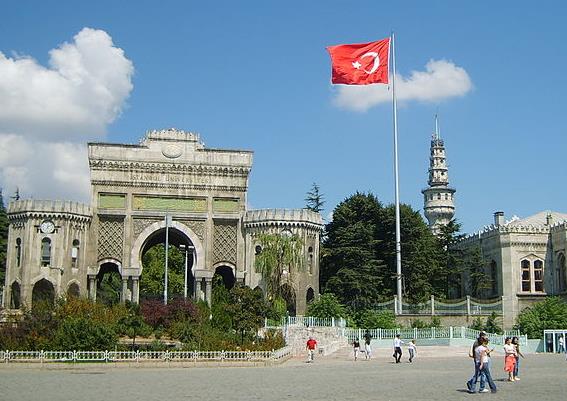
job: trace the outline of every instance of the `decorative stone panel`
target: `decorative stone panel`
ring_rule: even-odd
[[[191,212],[207,212],[207,200],[204,198],[179,198],[160,196],[155,196],[135,195],[133,198],[133,210],[147,210],[168,211]]]
[[[179,222],[183,224],[192,230],[203,243],[205,236],[205,222],[203,221],[191,220],[179,220]]]
[[[233,213],[239,210],[239,199],[223,198],[215,198],[213,201],[213,211],[220,213]]]
[[[125,194],[113,194],[99,193],[98,198],[98,207],[101,209],[125,209],[126,205],[126,198]]]
[[[122,260],[123,250],[124,222],[122,217],[118,218],[101,217],[99,221],[98,250],[98,260],[109,258],[113,258],[118,260]]]
[[[135,238],[150,225],[160,221],[163,221],[163,219],[151,219],[139,218],[135,218],[132,223],[133,233],[134,238]]]
[[[214,226],[213,247],[213,263],[224,261],[231,262],[236,264],[237,260],[237,221],[216,221]]]

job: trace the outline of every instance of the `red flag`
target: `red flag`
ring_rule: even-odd
[[[326,47],[332,59],[332,84],[363,85],[378,83],[388,84],[388,71],[389,51],[390,37],[382,40],[374,42],[359,44],[352,44],[332,46]]]

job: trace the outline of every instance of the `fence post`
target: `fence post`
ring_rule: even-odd
[[[435,314],[435,299],[433,293],[431,296],[431,315],[434,316]]]
[[[414,339],[417,339],[417,327],[415,327],[414,330]]]
[[[75,349],[73,352],[73,362],[75,363],[77,359],[77,353]]]
[[[335,318],[334,317],[330,318],[332,319],[332,327],[335,327]]]
[[[434,338],[435,340],[436,336],[436,328],[434,327],[432,327],[432,338]]]
[[[360,327],[358,330],[358,335],[357,337],[360,341],[362,338],[362,330]]]
[[[465,327],[463,326],[461,326],[461,338],[464,339],[465,337]]]
[[[106,364],[109,360],[109,354],[108,350],[105,350],[104,359]]]
[[[42,365],[44,361],[44,352],[42,349],[40,352],[40,361]]]
[[[471,314],[471,300],[469,295],[467,295],[466,298],[467,311],[467,315],[470,316]]]
[[[450,326],[449,329],[449,338],[452,339],[453,339],[453,326]]]
[[[9,352],[10,351],[6,350],[4,356],[5,361],[3,362],[8,363],[9,359]]]

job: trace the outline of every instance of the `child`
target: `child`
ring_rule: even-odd
[[[504,369],[508,374],[508,381],[515,381],[514,377],[514,373],[517,353],[516,348],[512,341],[511,337],[506,337],[505,342],[504,348],[505,356],[505,365]]]
[[[357,338],[353,341],[354,359],[356,362],[360,349],[360,343],[358,338]]]
[[[408,344],[409,361],[411,364],[414,357],[415,357],[417,352],[416,347],[416,343],[415,345],[416,340],[414,339],[412,339]]]

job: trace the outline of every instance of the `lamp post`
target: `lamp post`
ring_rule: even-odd
[[[172,219],[171,216],[166,214],[165,219],[165,263],[164,286],[164,304],[167,305],[168,289],[168,259],[169,237],[169,227],[171,223]]]
[[[194,247],[189,245],[181,244],[180,243],[179,247],[182,252],[184,252],[184,297],[185,301],[187,299],[188,287],[188,253],[189,249],[194,250]]]

